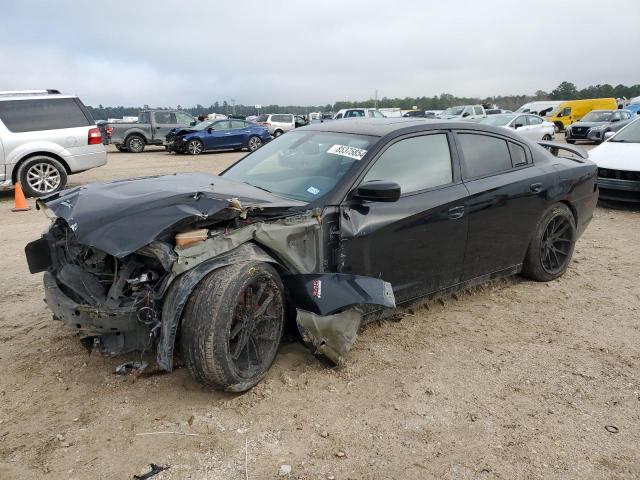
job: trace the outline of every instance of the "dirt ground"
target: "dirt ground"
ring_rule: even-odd
[[[284,344],[266,380],[247,394],[223,394],[200,387],[182,368],[169,375],[152,369],[139,379],[114,376],[114,367],[135,356],[108,358],[86,354],[74,332],[52,319],[44,304],[40,275],[29,275],[22,250],[27,242],[38,237],[48,223],[42,212],[11,213],[12,195],[0,193],[0,280],[0,479],[129,479],[148,470],[150,463],[171,466],[155,479],[277,479],[280,465],[292,465],[291,479],[640,479],[640,211],[598,208],[594,220],[577,245],[573,262],[563,278],[545,285],[515,277],[430,303],[428,307],[405,314],[401,321],[370,325],[359,337],[344,367],[326,370],[299,343]],[[213,153],[194,158],[170,155],[158,149],[135,155],[110,151],[108,166],[71,177],[71,184],[152,174],[199,170],[218,171],[242,155],[237,153]]]

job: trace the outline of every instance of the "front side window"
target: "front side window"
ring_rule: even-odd
[[[524,116],[519,116],[514,120],[513,124],[512,124],[515,129],[517,129],[526,125],[526,117]]]
[[[385,150],[365,176],[363,182],[378,180],[393,181],[400,185],[402,194],[409,193],[452,183],[452,169],[450,151],[446,134],[434,134],[414,137],[398,141]]]
[[[364,117],[364,111],[362,110],[348,110],[345,115],[345,118],[351,118],[360,117]]]
[[[494,174],[511,168],[511,160],[509,151],[506,140],[486,135],[466,133],[460,133],[457,135],[461,146],[464,158],[463,165],[463,170],[466,178],[474,178]]]
[[[244,121],[238,120],[232,120],[231,123],[231,128],[234,129],[238,129],[245,128],[246,125]]]
[[[175,117],[176,115],[177,123],[187,125],[188,125],[195,120],[190,116],[184,113],[180,112],[176,112]]]
[[[380,112],[376,110],[371,110],[370,113],[371,117],[376,118],[384,118],[384,115]]]
[[[562,109],[558,115],[558,117],[562,117],[569,116],[571,113],[571,107],[564,107],[566,108]]]
[[[483,111],[482,112],[482,107],[477,106],[475,107],[474,108],[475,114],[478,115],[482,115]]]
[[[10,131],[18,133],[23,132],[80,127],[92,125],[74,98],[58,98],[54,99],[14,100],[0,102],[0,119]]]

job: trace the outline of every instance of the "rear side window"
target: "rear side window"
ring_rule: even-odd
[[[537,117],[530,115],[528,116],[527,117],[529,126],[530,125],[538,125],[542,123],[542,118]]]
[[[485,176],[497,173],[512,168],[509,149],[505,140],[495,137],[480,134],[462,133],[458,133],[458,139],[462,148],[464,158],[463,167],[465,178],[471,178]]]
[[[45,130],[50,130],[88,126],[93,124],[85,114],[76,99],[72,98],[17,100],[0,102],[0,119],[10,131],[18,133]]]
[[[155,112],[155,122],[158,124],[173,124],[177,123],[176,121],[175,114],[171,112]]]
[[[271,122],[280,123],[289,123],[293,122],[292,115],[272,115],[271,120]]]
[[[525,151],[523,147],[514,143],[509,142],[509,148],[511,153],[512,163],[514,167],[522,166],[527,164],[527,159]]]
[[[452,171],[450,151],[446,134],[433,134],[423,136],[413,137],[396,142],[383,152],[376,162],[366,175],[363,181],[384,180],[396,182],[400,185],[403,194],[422,190],[452,183]]]

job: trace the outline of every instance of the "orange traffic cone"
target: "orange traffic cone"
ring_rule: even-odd
[[[26,211],[30,210],[31,208],[27,202],[22,189],[20,182],[17,182],[14,187],[15,206],[12,210],[13,212]]]

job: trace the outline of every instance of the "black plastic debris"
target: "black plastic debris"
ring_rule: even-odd
[[[132,477],[136,480],[144,480],[149,479],[155,476],[159,473],[165,470],[167,470],[171,467],[169,465],[165,466],[161,466],[151,463],[150,466],[151,470],[148,472],[144,474],[140,475],[135,475]]]
[[[613,425],[607,425],[604,427],[607,432],[614,434],[619,432],[619,428]]]

